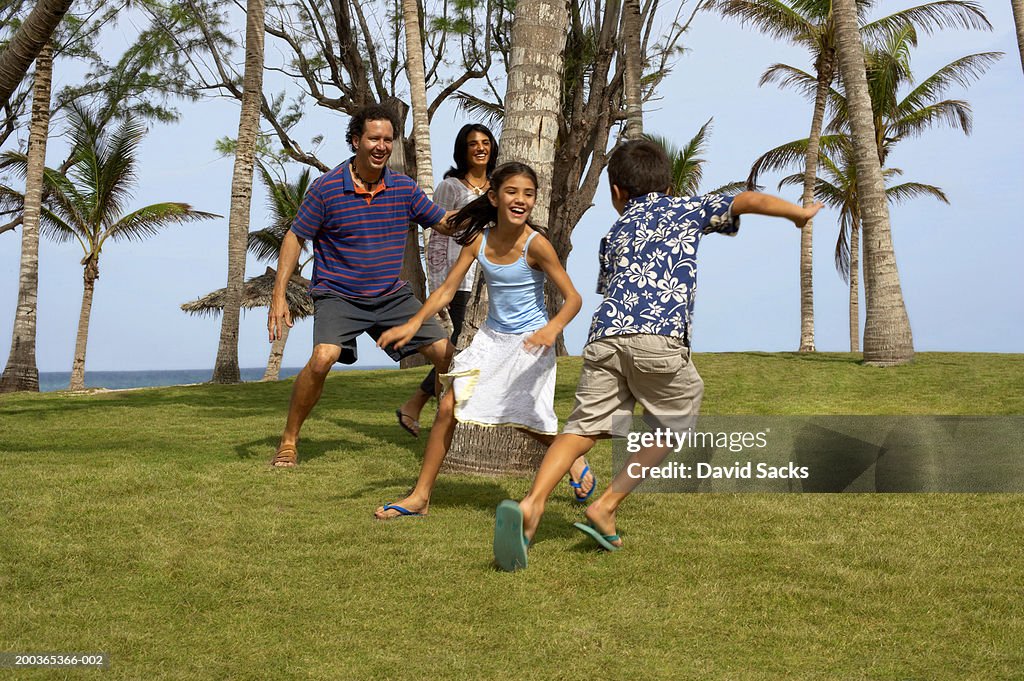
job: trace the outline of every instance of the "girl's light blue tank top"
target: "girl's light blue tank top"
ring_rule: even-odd
[[[484,256],[489,230],[485,228],[477,258],[488,288],[489,306],[487,325],[501,333],[518,334],[539,329],[547,324],[548,319],[543,297],[544,273],[533,269],[528,265],[526,255],[530,243],[537,233],[530,234],[520,257],[513,263],[502,265],[492,263]]]

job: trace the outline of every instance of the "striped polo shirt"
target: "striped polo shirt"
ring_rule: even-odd
[[[350,159],[318,178],[308,190],[290,229],[298,238],[313,241],[314,267],[310,291],[360,298],[375,297],[395,292],[405,283],[399,279],[410,221],[431,228],[444,218],[445,211],[431,201],[410,177],[384,168],[383,182],[371,194],[356,188],[351,175]]]

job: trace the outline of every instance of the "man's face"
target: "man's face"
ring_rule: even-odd
[[[358,163],[369,167],[374,171],[382,171],[385,165],[389,159],[393,149],[394,134],[391,122],[387,120],[371,120],[365,122],[363,134],[358,137],[353,138],[353,143],[356,148],[356,159]]]

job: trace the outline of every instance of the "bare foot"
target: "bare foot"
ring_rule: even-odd
[[[577,500],[582,501],[588,499],[595,484],[595,478],[584,456],[580,456],[575,460],[570,468],[569,474],[574,494]],[[587,471],[585,475],[582,474],[585,469]]]
[[[600,500],[586,508],[585,515],[590,524],[599,532],[606,537],[612,536],[617,534],[616,529],[615,512],[609,512],[600,505]],[[620,538],[608,542],[614,546],[620,547],[624,544]]]
[[[374,512],[374,516],[379,520],[389,520],[402,517],[419,516],[426,516],[428,511],[429,504],[429,500],[425,501],[411,495],[402,500],[384,505],[377,508]],[[403,513],[399,508],[405,509],[409,513]]]

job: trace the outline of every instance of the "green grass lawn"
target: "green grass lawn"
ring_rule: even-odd
[[[635,495],[619,513],[625,551],[602,555],[569,526],[582,515],[564,485],[550,506],[524,572],[506,575],[490,568],[494,505],[525,494],[529,480],[445,476],[439,481],[429,517],[381,523],[371,517],[375,505],[399,497],[415,480],[422,444],[397,427],[392,412],[426,373],[422,370],[341,373],[330,378],[322,400],[305,427],[298,469],[273,471],[267,465],[282,426],[292,383],[178,387],[84,395],[56,394],[0,396],[0,652],[107,651],[112,679],[916,679],[1021,679],[1024,675],[1024,508],[1016,495],[723,495]],[[706,383],[705,414],[1023,414],[1024,356],[924,353],[910,366],[888,369],[861,367],[851,354],[699,354],[695,361]],[[571,409],[579,359],[560,361],[556,409],[563,420]],[[2,678],[81,678],[96,671],[3,671]],[[610,472],[610,447],[603,442],[592,456],[604,485]]]

